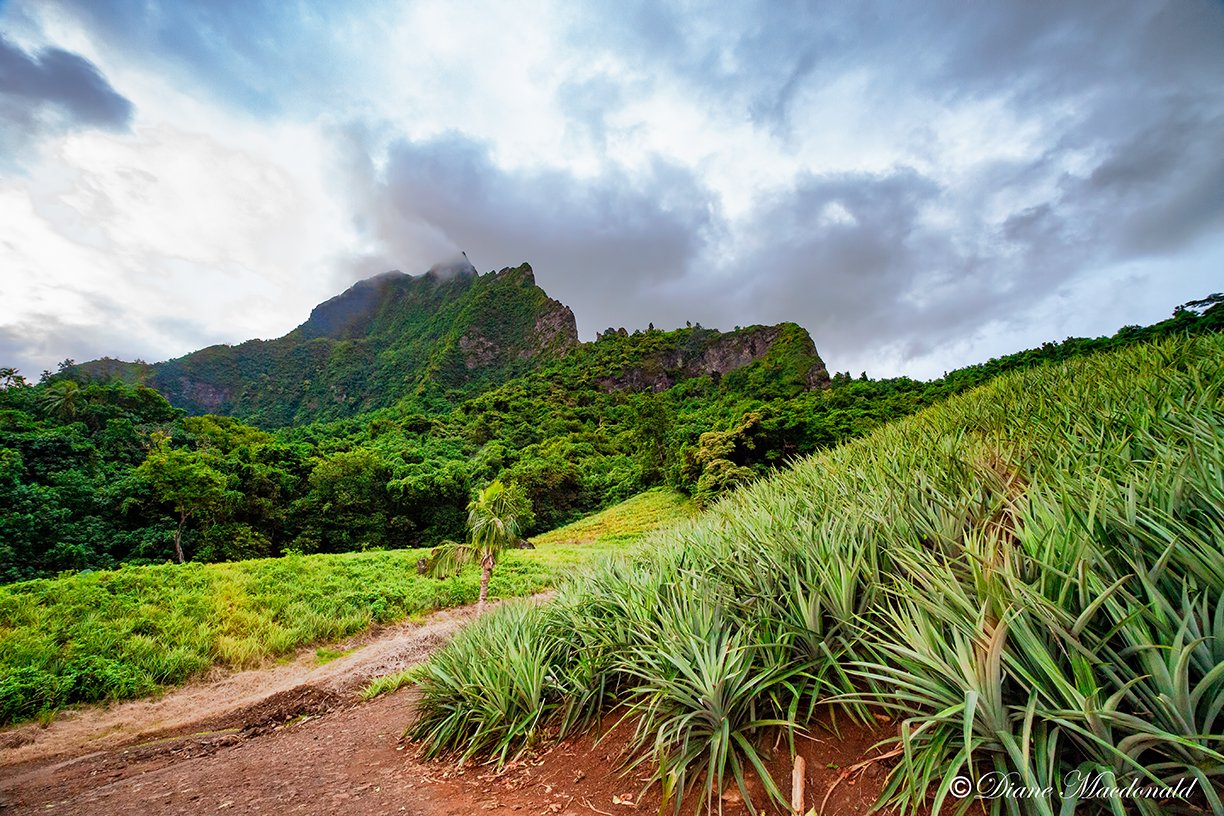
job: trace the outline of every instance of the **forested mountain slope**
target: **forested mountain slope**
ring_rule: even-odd
[[[807,332],[797,325],[757,326],[725,333],[701,328],[682,334],[652,331],[619,344],[580,344],[572,311],[539,288],[529,264],[480,275],[465,261],[416,276],[393,271],[361,281],[315,308],[307,321],[281,338],[210,347],[161,363],[130,363],[108,358],[66,367],[61,373],[76,379],[95,381],[115,378],[153,388],[189,414],[223,413],[266,429],[353,416],[405,402],[428,413],[441,413],[463,400],[528,373],[579,349],[581,361],[567,368],[584,368],[598,380],[584,380],[605,390],[665,390],[688,378],[724,375],[769,358],[744,385],[774,388],[815,388],[825,386],[830,378]],[[608,329],[606,337],[629,337],[625,330]]]
[[[465,508],[474,490],[498,477],[521,485],[532,501],[537,530],[550,529],[663,483],[707,504],[729,489],[768,474],[799,456],[831,447],[1008,371],[1062,361],[1165,337],[1218,332],[1224,325],[1224,298],[1211,298],[1179,309],[1172,318],[1150,327],[1126,327],[1110,337],[1066,340],[950,373],[937,381],[852,379],[847,372],[829,376],[805,330],[792,324],[721,332],[696,326],[672,331],[609,331],[562,354],[521,361],[531,370],[506,382],[485,381],[479,394],[442,399],[419,388],[370,413],[267,430],[221,415],[187,416],[151,388],[86,375],[80,366],[31,385],[11,370],[0,371],[0,578],[10,581],[81,569],[163,561],[174,556],[176,534],[190,560],[215,561],[303,553],[429,546],[465,535]],[[368,302],[321,308],[298,334],[332,343],[354,342],[346,336],[382,332],[393,310],[376,284]],[[524,268],[480,286],[509,286],[532,292]]]
[[[71,373],[86,378],[118,377],[155,388],[171,402],[193,414],[216,413],[234,416],[265,427],[347,416],[391,405],[407,394],[436,399],[461,396],[524,373],[540,361],[562,354],[578,342],[573,313],[536,286],[532,269],[526,264],[481,276],[468,266],[412,276],[393,271],[362,281],[315,308],[306,322],[282,337],[272,340],[251,340],[235,346],[217,345],[155,365],[105,359],[78,365]]]

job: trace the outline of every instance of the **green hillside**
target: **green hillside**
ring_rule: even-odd
[[[527,265],[478,276],[470,267],[415,276],[392,272],[362,281],[316,308],[306,322],[280,339],[213,346],[164,363],[135,364],[106,359],[78,365],[70,373],[84,379],[119,377],[155,388],[173,404],[192,414],[213,413],[231,415],[265,428],[349,416],[391,405],[408,394],[426,401],[453,400],[521,374],[540,361],[562,353],[578,342],[572,312],[536,287],[531,268]]]
[[[537,286],[530,265],[480,275],[469,267],[414,276],[393,272],[364,280],[315,308],[307,321],[280,339],[213,346],[160,364],[132,363],[106,358],[64,368],[59,375],[81,381],[103,382],[113,380],[152,387],[188,414],[223,414],[266,429],[346,418],[394,407],[398,413],[445,413],[464,400],[546,367],[569,388],[660,392],[691,379],[730,377],[724,389],[770,397],[788,396],[827,385],[829,376],[808,333],[798,325],[754,326],[729,332],[706,329],[636,332],[608,329],[596,343],[579,344],[573,313]]]
[[[635,541],[650,531],[676,524],[693,517],[698,511],[691,501],[682,495],[665,488],[654,488],[599,512],[532,538],[532,544],[579,544],[608,545]]]
[[[475,601],[480,573],[474,568],[441,580],[417,575],[417,561],[428,551],[404,550],[393,552],[305,555],[222,564],[157,565],[88,573],[0,586],[0,725],[36,716],[50,717],[58,708],[75,703],[132,698],[183,682],[214,666],[246,668],[306,645],[339,640],[372,624]],[[670,491],[656,489],[562,529],[534,537],[535,549],[504,554],[492,579],[491,595],[502,598],[536,593],[594,557],[631,545],[648,533],[692,516],[692,505]]]
[[[736,492],[692,523],[653,536],[630,555],[611,557],[566,586],[548,606],[512,606],[482,618],[433,659],[422,672],[423,713],[411,729],[431,754],[492,755],[503,761],[542,740],[591,727],[618,705],[636,717],[635,755],[657,764],[665,800],[714,795],[754,771],[776,728],[801,728],[817,705],[831,702],[869,720],[865,705],[896,713],[901,754],[884,796],[905,811],[965,812],[976,800],[950,796],[953,778],[998,772],[1044,794],[984,801],[992,811],[1031,814],[1112,812],[1118,802],[1078,797],[1063,779],[1073,769],[1120,786],[1194,784],[1191,800],[1134,797],[1126,807],[1142,813],[1221,812],[1224,751],[1224,337],[1170,339],[1017,371]]]
[[[1209,298],[1152,327],[1126,327],[1110,337],[1070,339],[956,371],[932,382],[829,375],[805,330],[795,325],[753,326],[725,333],[697,326],[671,331],[609,331],[559,357],[534,362],[536,369],[451,405],[411,393],[392,406],[352,417],[267,431],[223,415],[185,416],[154,390],[114,380],[82,380],[66,370],[34,386],[0,370],[0,538],[0,582],[52,576],[64,570],[109,569],[122,564],[158,563],[174,557],[177,534],[189,561],[226,561],[279,555],[430,546],[465,535],[466,506],[474,491],[498,476],[525,488],[537,523],[526,535],[555,528],[652,488],[668,486],[702,505],[813,452],[827,449],[1009,371],[1075,359],[1159,338],[1215,333],[1224,327],[1224,304]],[[370,327],[343,320],[370,313],[365,307],[330,312],[316,330],[366,332]]]

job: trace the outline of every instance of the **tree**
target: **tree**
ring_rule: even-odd
[[[39,404],[45,413],[66,422],[75,418],[82,402],[82,395],[80,387],[74,380],[60,380],[51,383],[45,387],[39,398]]]
[[[462,544],[451,541],[444,542],[431,553],[431,571],[435,574],[457,571],[460,566],[478,559],[482,570],[478,609],[483,610],[487,600],[489,582],[497,559],[504,550],[520,544],[520,531],[529,527],[533,520],[530,501],[522,489],[515,483],[504,484],[496,478],[468,504],[469,542]]]
[[[387,462],[379,450],[365,445],[346,451],[336,452],[318,460],[309,477],[309,492],[294,504],[292,511],[300,530],[293,546],[305,552],[337,552],[402,545],[410,530],[407,519],[395,511],[388,489],[391,472]]]
[[[182,536],[188,519],[220,511],[236,493],[229,490],[227,477],[212,466],[205,452],[170,448],[166,434],[154,434],[154,448],[134,473],[147,483],[159,500],[173,505],[179,522],[173,537],[177,563],[184,563],[185,559],[182,543]]]
[[[669,438],[675,423],[674,412],[666,402],[651,392],[644,392],[631,402],[633,436],[637,445],[637,458],[640,466],[643,485],[659,484],[663,481],[665,469],[670,455]]]
[[[0,390],[12,388],[19,389],[29,387],[26,379],[14,367],[4,367],[0,369]]]

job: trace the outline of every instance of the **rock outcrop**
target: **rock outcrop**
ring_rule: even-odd
[[[682,380],[702,376],[710,376],[715,379],[756,364],[773,367],[779,378],[788,378],[809,389],[826,387],[830,381],[829,373],[806,330],[792,322],[769,326],[752,326],[727,333],[701,328],[680,331],[688,334],[683,340],[655,351],[649,351],[612,375],[603,377],[597,383],[606,390],[618,389],[664,391]],[[630,338],[627,334],[617,331],[615,337]],[[612,335],[606,333],[599,338],[604,341]]]

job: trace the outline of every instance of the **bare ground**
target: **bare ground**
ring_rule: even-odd
[[[445,642],[474,614],[467,608],[432,614],[422,625],[406,623],[367,632],[335,647],[352,653],[320,666],[313,649],[301,651],[292,661],[272,667],[209,677],[155,699],[68,712],[45,728],[33,723],[0,732],[0,813],[135,814],[142,816],[207,813],[401,814],[460,816],[464,814],[625,814],[658,810],[657,789],[642,794],[642,778],[621,775],[617,764],[627,737],[625,726],[596,741],[594,735],[563,743],[497,772],[486,766],[455,767],[452,763],[423,761],[400,737],[412,716],[414,693],[410,689],[362,703],[355,693],[370,679],[417,663]],[[865,813],[881,787],[888,763],[872,746],[885,732],[843,723],[837,735],[822,730],[799,744],[806,761],[807,807],[815,807],[832,787],[824,813]],[[770,767],[787,791],[791,769],[787,749],[781,746]],[[747,812],[732,785],[722,803],[728,816]]]

